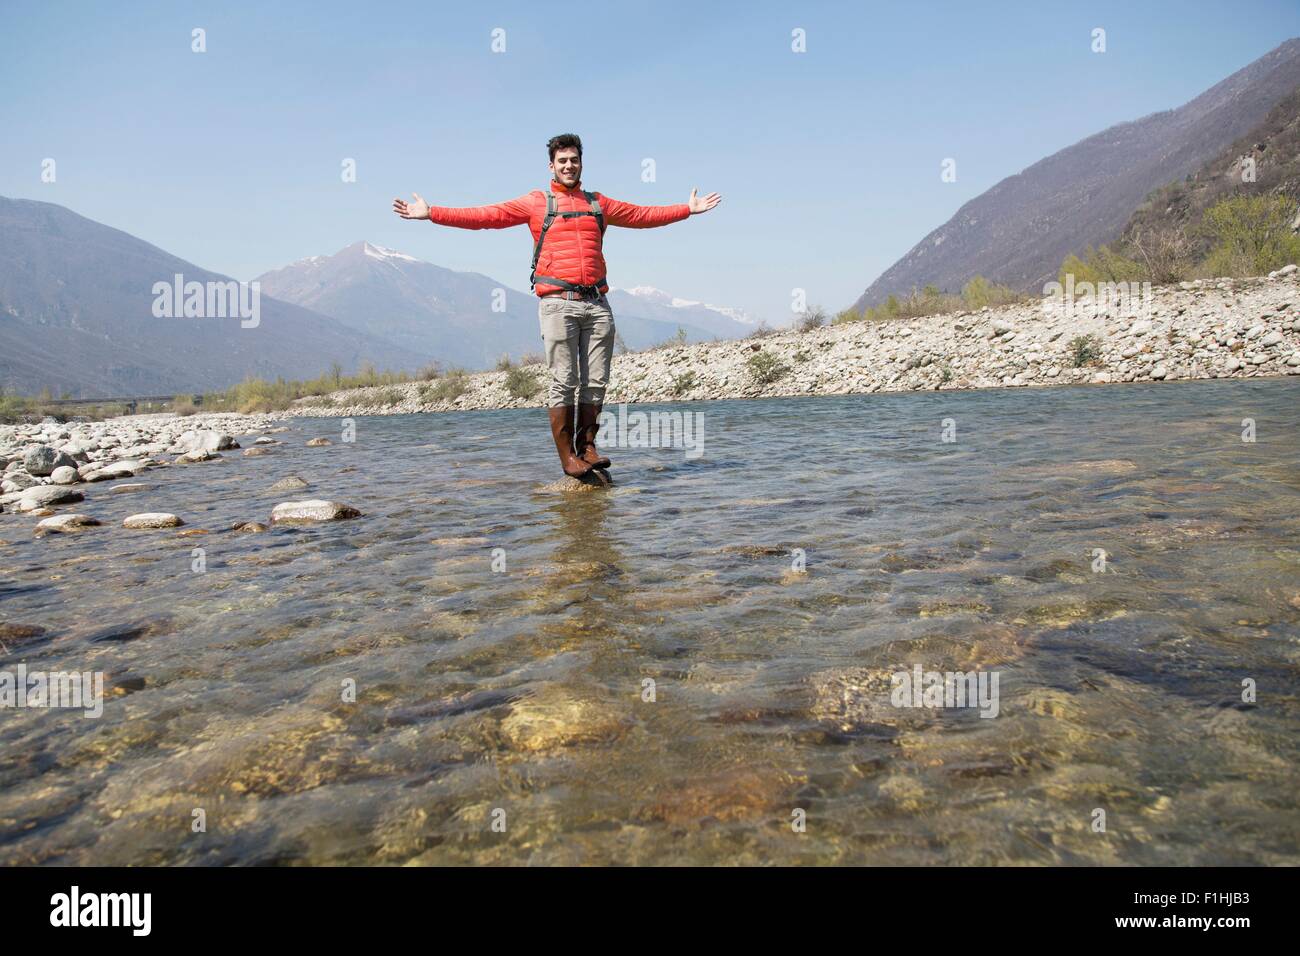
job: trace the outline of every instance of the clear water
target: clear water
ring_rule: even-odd
[[[103,670],[114,687],[98,720],[67,711],[0,710],[0,861],[8,863],[589,863],[1156,864],[1300,862],[1296,767],[1300,722],[1300,381],[1289,379],[699,403],[676,407],[704,413],[704,454],[604,446],[615,462],[613,490],[567,495],[537,489],[559,475],[541,410],[360,418],[355,443],[340,443],[338,420],[295,420],[276,455],[149,471],[135,495],[89,485],[84,506],[106,526],[35,541],[29,518],[0,515],[0,621],[10,628],[0,668]],[[924,669],[998,672],[999,714],[892,707],[888,674],[920,664]],[[248,535],[224,530],[239,521],[266,520],[276,501],[310,497],[339,499],[365,512],[359,520]],[[123,531],[120,519],[139,510],[173,510],[208,535]],[[293,473],[312,483],[304,493],[269,493],[271,483]],[[1242,442],[1242,419],[1256,421],[1257,441]],[[194,547],[204,548],[207,571],[191,571]],[[316,434],[335,438],[330,448],[303,447]],[[956,424],[956,442],[940,441],[946,417]],[[1094,548],[1107,552],[1107,571],[1093,571]],[[24,639],[14,625],[46,629]],[[1242,701],[1247,677],[1259,697]]]

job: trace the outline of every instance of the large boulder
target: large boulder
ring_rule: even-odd
[[[213,430],[191,430],[182,434],[178,440],[178,444],[184,446],[189,452],[202,451],[213,452],[239,448],[240,446],[233,437],[227,434]]]
[[[70,466],[60,466],[52,472],[50,477],[53,484],[60,485],[67,485],[74,484],[81,480],[77,469]]]
[[[24,468],[29,474],[42,477],[50,475],[58,467],[68,466],[76,468],[77,463],[71,456],[49,445],[39,445],[27,452],[24,459]]]

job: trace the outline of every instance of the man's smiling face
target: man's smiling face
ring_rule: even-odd
[[[573,147],[565,147],[556,151],[555,155],[550,164],[550,168],[555,180],[566,187],[574,187],[580,182],[582,167],[582,161],[578,150]]]

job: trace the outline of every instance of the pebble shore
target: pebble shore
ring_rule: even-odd
[[[1292,266],[1260,279],[1202,281],[1155,288],[1135,315],[1083,308],[1067,315],[1038,303],[890,322],[843,324],[742,340],[660,348],[616,357],[607,404],[739,398],[1300,375],[1300,271]],[[328,407],[303,399],[288,411],[254,415],[227,413],[128,416],[104,421],[0,425],[0,512],[44,517],[84,501],[90,487],[111,480],[104,493],[139,490],[130,480],[155,467],[198,467],[244,445],[244,456],[262,455],[281,442],[286,417],[329,417],[541,406],[541,396],[514,399],[505,391],[505,371],[468,375],[466,392],[450,402],[422,402],[419,383],[337,392]],[[271,521],[338,520],[359,516],[356,509],[337,501],[283,501]],[[69,532],[96,525],[93,516],[76,513],[38,526],[40,533]],[[766,351],[784,371],[771,382],[757,383],[750,368],[752,356]],[[176,527],[181,517],[144,511],[127,519],[126,528]],[[1075,367],[1073,341],[1091,335],[1096,349],[1091,362]],[[328,445],[329,439],[313,438],[307,445]],[[391,404],[394,390],[404,397]],[[377,404],[382,393],[391,403]]]
[[[788,330],[757,338],[659,348],[615,357],[606,404],[910,391],[1300,375],[1300,273],[1293,264],[1265,278],[1201,280],[1154,288],[1133,315],[1119,314],[1123,309],[1096,309],[1085,299],[1069,314],[1036,302],[1001,308],[881,322],[836,324],[803,332]],[[543,392],[529,398],[513,398],[506,390],[507,372],[494,371],[468,375],[466,393],[447,403],[421,398],[421,383],[338,391],[327,406],[309,398],[296,403],[289,414],[304,416],[352,416],[543,406]],[[769,352],[786,371],[773,381],[760,384],[751,372],[748,361],[758,352]],[[1084,335],[1095,335],[1099,355],[1085,366],[1075,367],[1071,342]],[[544,383],[546,371],[540,364],[528,367]]]

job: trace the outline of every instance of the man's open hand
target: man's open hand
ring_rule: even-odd
[[[698,197],[698,188],[692,190],[688,203],[689,209],[691,214],[697,214],[709,211],[717,205],[721,199],[720,194],[716,192],[711,193],[702,198]]]
[[[428,219],[430,207],[419,194],[413,193],[414,202],[408,203],[401,199],[395,199],[393,203],[393,210],[401,217],[407,219]]]

